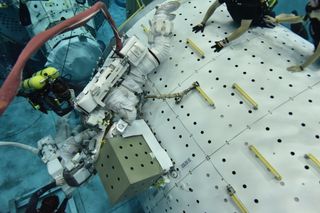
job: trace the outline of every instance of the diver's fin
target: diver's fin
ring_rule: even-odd
[[[19,10],[20,22],[22,26],[27,26],[31,24],[32,24],[31,19],[30,11],[29,10],[26,4],[21,1],[23,0],[19,0]]]

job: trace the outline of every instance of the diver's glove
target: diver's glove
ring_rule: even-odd
[[[220,52],[229,42],[228,38],[226,38],[220,41],[216,41],[215,43],[216,44],[211,47],[213,50],[214,48],[214,52]]]
[[[265,15],[261,21],[260,25],[258,26],[262,27],[273,28],[278,24],[279,24],[279,20],[275,17],[269,15]]]
[[[270,15],[265,15],[263,18],[264,21],[269,24],[273,24],[274,25],[279,24],[279,20],[275,17],[269,16]]]
[[[295,65],[297,66],[292,66],[287,68],[288,71],[293,72],[299,72],[304,71],[304,67],[301,65]]]
[[[197,25],[192,28],[192,32],[199,33],[197,32],[201,31],[201,33],[203,33],[205,26],[205,24],[203,23],[201,23]]]

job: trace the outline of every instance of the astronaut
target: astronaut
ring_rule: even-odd
[[[272,8],[276,5],[277,1],[275,0],[268,1],[264,0],[216,0],[209,8],[206,13],[201,23],[193,27],[193,32],[197,33],[199,31],[203,32],[205,27],[208,20],[219,6],[224,3],[225,3],[230,14],[233,20],[241,26],[232,33],[232,34],[221,40],[216,42],[211,48],[213,48],[214,52],[218,52],[222,50],[227,44],[234,40],[238,38],[248,30],[251,26],[255,26],[268,27],[263,19],[264,15],[272,15]]]
[[[96,173],[95,164],[98,159],[102,145],[106,142],[106,138],[115,136],[111,132],[114,125],[120,136],[130,124],[132,128],[131,134],[147,135],[146,140],[159,163],[163,172],[168,172],[173,165],[169,156],[159,144],[144,120],[136,121],[137,115],[137,105],[140,101],[140,97],[143,93],[143,86],[146,81],[147,75],[155,69],[168,58],[171,46],[170,42],[173,35],[173,20],[176,16],[171,13],[179,8],[180,4],[177,0],[158,5],[154,16],[150,22],[150,31],[148,39],[149,46],[135,36],[125,39],[123,43],[115,26],[104,4],[98,2],[92,7],[70,19],[61,23],[50,29],[34,37],[32,45],[27,48],[27,54],[23,52],[23,57],[19,57],[17,64],[12,70],[5,82],[5,87],[0,88],[0,113],[4,111],[16,93],[16,88],[22,88],[21,93],[43,112],[52,110],[61,115],[68,112],[74,106],[83,119],[84,124],[79,131],[74,129],[72,135],[68,133],[65,137],[59,137],[53,138],[49,136],[43,138],[37,142],[38,148],[12,142],[0,143],[0,146],[14,146],[22,148],[40,156],[42,161],[47,165],[48,172],[55,181],[41,189],[33,197],[30,202],[30,210],[34,210],[40,194],[50,187],[60,186],[66,195],[71,195],[75,188],[80,186],[86,182]],[[116,49],[99,65],[94,76],[79,95],[73,100],[71,93],[60,77],[59,68],[50,66],[36,73],[31,77],[21,82],[20,78],[25,62],[36,48],[34,46],[41,46],[49,37],[62,30],[69,30],[76,25],[83,24],[101,9],[115,31],[116,41]],[[56,209],[58,202],[53,202],[56,204],[48,206],[52,209]],[[62,102],[67,104],[67,109],[62,106]],[[64,125],[59,125],[62,129]],[[42,40],[38,41],[39,36]],[[58,136],[63,135],[59,132]]]
[[[155,16],[150,21],[150,32],[148,36],[148,41],[149,45],[147,46],[135,36],[125,41],[124,46],[119,53],[125,57],[115,57],[111,60],[107,60],[98,71],[91,81],[77,97],[75,101],[75,108],[87,115],[87,123],[91,125],[101,124],[106,111],[111,111],[119,118],[129,123],[135,120],[138,115],[138,105],[143,94],[143,87],[149,74],[168,58],[171,45],[171,40],[173,28],[172,20],[176,17],[173,13],[181,5],[176,1],[171,1],[156,8]]]
[[[287,68],[288,71],[294,72],[298,72],[302,71],[307,67],[316,61],[320,56],[320,50],[319,46],[320,38],[320,1],[318,0],[309,0],[306,6],[306,14],[303,18],[303,16],[298,16],[291,14],[280,14],[274,18],[269,16],[266,16],[266,20],[267,22],[276,24],[283,23],[300,23],[307,20],[310,20],[311,27],[311,31],[310,33],[312,37],[314,46],[315,46],[315,50],[313,54],[302,64],[293,66]]]

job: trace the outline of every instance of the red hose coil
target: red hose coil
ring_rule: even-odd
[[[41,46],[51,39],[55,36],[62,33],[72,30],[84,25],[95,15],[100,11],[103,12],[104,16],[108,21],[111,26],[115,36],[116,40],[116,51],[119,52],[122,48],[122,44],[121,39],[114,22],[105,4],[101,2],[98,2],[86,10],[69,19],[68,19],[45,31],[40,33],[32,38],[20,54],[14,66],[0,89],[0,115],[2,115],[14,98],[19,90],[22,79],[22,74],[25,64],[34,53],[41,48]]]

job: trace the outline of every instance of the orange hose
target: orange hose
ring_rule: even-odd
[[[68,19],[45,31],[40,33],[32,38],[28,43],[19,56],[14,66],[0,89],[0,115],[2,115],[14,98],[19,90],[22,79],[22,74],[26,63],[32,55],[42,47],[47,41],[51,39],[55,36],[62,33],[69,31],[84,25],[96,14],[101,10],[111,26],[115,36],[116,40],[116,51],[118,52],[122,49],[122,44],[120,36],[117,30],[114,22],[105,4],[101,2],[98,2],[88,9],[80,13],[73,17]]]

